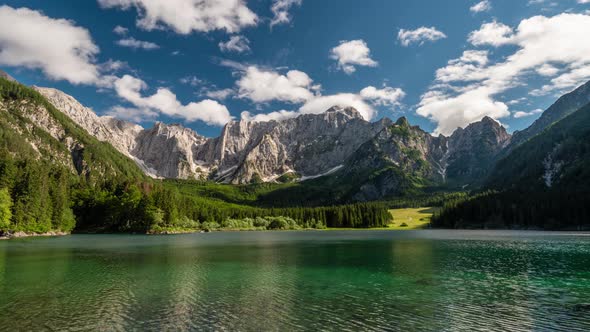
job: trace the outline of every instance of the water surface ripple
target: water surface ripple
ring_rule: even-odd
[[[220,233],[166,236],[87,235],[0,241],[0,331],[78,331],[82,330],[119,331],[188,331],[199,330],[261,331],[319,330],[352,331],[590,331],[590,237],[586,234],[500,231],[416,231],[398,232],[376,231],[266,232]]]

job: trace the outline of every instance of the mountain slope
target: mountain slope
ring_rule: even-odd
[[[76,198],[74,192],[100,196],[104,199],[110,199],[109,191],[126,181],[142,181],[145,177],[143,171],[137,167],[133,161],[121,154],[110,145],[99,141],[77,125],[68,117],[56,109],[39,93],[16,82],[0,78],[0,188],[2,205],[10,208],[8,214],[3,214],[0,221],[0,233],[7,229],[27,232],[72,231],[77,224],[74,210],[85,205],[89,200]],[[108,216],[109,212],[103,208],[101,216]],[[134,213],[138,216],[143,215],[139,212]]]
[[[79,126],[69,117],[59,111],[39,93],[18,83],[0,79],[0,109],[4,126],[4,130],[24,136],[32,149],[36,151],[34,155],[36,159],[42,159],[60,163],[90,181],[99,182],[106,178],[114,177],[143,178],[144,174],[131,160],[122,155],[109,144],[102,143]],[[19,151],[11,151],[18,156],[22,154],[22,158],[31,156]]]
[[[485,187],[492,191],[485,191],[465,201],[448,202],[441,214],[433,218],[433,224],[438,227],[465,228],[516,228],[590,230],[590,103],[572,114],[553,124],[540,133],[511,151],[508,155],[498,162],[488,178]]]
[[[510,145],[507,151],[510,151],[519,145],[525,142],[541,132],[546,128],[576,111],[590,102],[590,81],[571,92],[562,96],[551,106],[530,126],[524,130],[515,132]]]
[[[515,149],[506,157],[499,161],[487,180],[487,188],[504,190],[504,189],[527,188],[532,191],[537,190],[562,188],[573,191],[590,189],[590,105],[588,105],[548,127],[541,133]]]
[[[1,78],[5,79],[9,81],[16,82],[16,80],[7,73],[2,70],[0,70],[0,78]]]

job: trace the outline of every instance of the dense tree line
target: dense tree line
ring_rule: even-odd
[[[7,151],[0,151],[0,229],[10,229],[28,232],[47,232],[52,230],[71,231],[76,223],[70,204],[71,185],[70,187],[71,174],[68,169],[35,161],[31,159],[15,160],[7,156]]]
[[[469,198],[462,198],[448,201],[440,212],[434,215],[432,221],[433,227],[446,228],[501,228],[557,230],[564,229],[577,230],[590,229],[590,197],[589,193],[557,190],[532,192],[511,190],[512,191],[500,192],[490,191],[481,193]]]

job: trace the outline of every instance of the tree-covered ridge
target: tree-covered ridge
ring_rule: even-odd
[[[53,157],[50,153],[60,149],[70,154],[76,171],[91,182],[110,181],[113,177],[124,178],[135,178],[140,179],[146,177],[140,168],[131,160],[120,153],[110,145],[99,141],[76,124],[68,117],[57,109],[35,90],[27,87],[16,82],[0,79],[0,97],[3,113],[2,120],[6,120],[8,125],[20,135],[24,135],[30,143],[39,143],[53,147],[52,151],[40,151],[39,157],[47,159]],[[48,133],[48,129],[41,126],[41,121],[54,127],[49,129],[55,134]],[[40,119],[44,112],[49,115],[49,119]]]

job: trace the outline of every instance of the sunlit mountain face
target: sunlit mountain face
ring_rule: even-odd
[[[590,5],[584,0],[545,1],[539,0],[513,2],[486,0],[447,3],[433,0],[405,1],[364,1],[362,7],[355,1],[264,0],[260,1],[227,0],[219,1],[191,0],[168,1],[124,0],[71,1],[7,0],[0,8],[0,67],[23,84],[55,87],[71,95],[100,115],[109,115],[150,127],[157,121],[180,124],[208,137],[218,136],[226,123],[233,120],[265,121],[295,117],[300,114],[321,113],[333,106],[355,107],[366,120],[406,117],[430,133],[447,135],[487,116],[500,122],[512,132],[528,127],[556,98],[590,79],[590,40],[584,36],[590,25]]]

